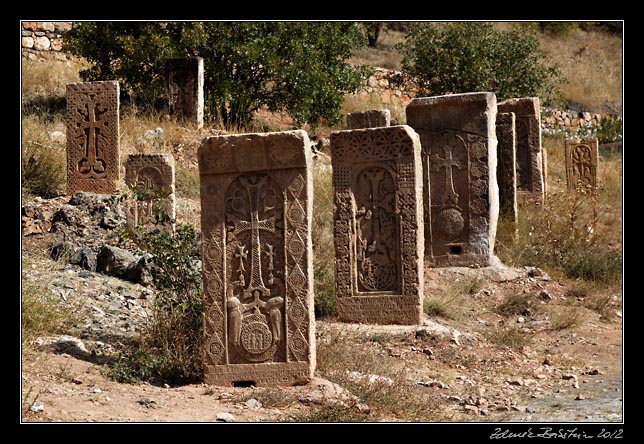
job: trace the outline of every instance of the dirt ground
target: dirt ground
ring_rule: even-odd
[[[340,323],[330,319],[317,321],[317,337],[320,342],[340,332],[357,341],[370,336],[380,338],[369,345],[381,347],[392,365],[403,365],[441,411],[448,422],[523,423],[555,422],[606,423],[616,426],[623,422],[623,340],[621,295],[614,295],[612,308],[602,316],[583,305],[583,298],[572,296],[569,288],[537,270],[527,267],[516,269],[498,265],[481,269],[453,268],[426,270],[426,295],[444,300],[447,290],[460,282],[464,285],[476,284],[465,301],[460,301],[455,319],[427,318],[421,326],[373,326]],[[319,376],[307,385],[277,389],[289,403],[277,402],[262,405],[262,401],[274,397],[276,389],[259,387],[209,387],[201,383],[174,387],[124,384],[108,379],[90,354],[79,353],[73,346],[65,350],[32,346],[22,350],[22,381],[21,422],[108,423],[195,423],[228,422],[245,423],[288,422],[320,407],[352,402],[356,397],[347,390]],[[519,331],[530,333],[530,344],[517,348],[496,345],[489,334],[502,326],[514,328],[515,322]],[[495,309],[511,294],[529,294],[532,306],[525,315],[501,316]],[[577,321],[568,328],[551,328],[559,313],[579,313]],[[380,417],[379,422],[394,422],[400,419]],[[318,346],[318,359],[328,348]]]

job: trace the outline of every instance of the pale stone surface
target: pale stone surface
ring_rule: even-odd
[[[50,49],[50,40],[45,36],[39,36],[34,39],[34,48],[37,50],[41,50],[41,51]]]
[[[170,59],[166,61],[166,75],[165,82],[166,92],[168,99],[168,111],[171,116],[175,116],[179,122],[195,124],[198,128],[202,128],[204,123],[204,67],[203,58],[199,57],[190,57],[188,58],[182,58]]]
[[[28,36],[26,37],[22,37],[21,41],[22,47],[27,48],[33,48],[34,46],[34,40],[32,37]]]
[[[493,255],[499,208],[498,186],[496,177],[497,161],[497,141],[495,127],[497,110],[495,93],[476,92],[441,96],[415,98],[406,109],[407,123],[419,134],[422,146],[425,241],[425,264],[436,267],[451,266],[488,266]]]
[[[515,113],[516,149],[516,159],[517,191],[529,194],[530,197],[539,201],[543,201],[545,191],[544,182],[541,134],[541,123],[540,102],[538,96],[529,98],[515,98],[506,100],[498,104],[498,112],[502,113],[511,112]]]
[[[129,154],[125,167],[125,183],[139,197],[127,207],[128,224],[132,227],[143,225],[144,226],[152,227],[158,224],[168,226],[174,226],[172,221],[176,218],[175,199],[175,167],[174,157],[170,154]]]
[[[498,153],[497,178],[499,189],[499,216],[507,218],[511,220],[516,224],[518,221],[518,215],[516,191],[516,146],[515,123],[515,117],[514,113],[498,113],[496,120],[496,131],[498,142],[497,155]]]
[[[307,383],[312,379],[315,367],[315,329],[311,232],[313,194],[310,141],[306,132],[298,130],[273,133],[226,135],[207,138],[198,150],[201,189],[202,269],[204,286],[205,334],[204,351],[205,383],[215,385],[286,385]]]
[[[375,324],[419,324],[421,320],[424,277],[423,272],[424,238],[422,196],[422,168],[420,156],[420,139],[414,130],[407,125],[369,129],[338,131],[331,134],[331,150],[333,171],[335,244],[336,310],[341,321]]]
[[[598,139],[594,137],[580,139],[566,139],[565,146],[566,179],[568,189],[573,190],[589,187],[596,190],[597,183],[598,145]]]
[[[391,118],[391,113],[389,109],[376,109],[360,112],[347,113],[347,125],[348,129],[372,128],[379,127],[386,127],[390,126]]]
[[[79,191],[91,192],[101,194],[113,194],[119,191],[119,84],[115,81],[100,81],[96,82],[83,82],[67,84],[66,91],[67,108],[66,113],[67,165],[67,194],[72,195]]]

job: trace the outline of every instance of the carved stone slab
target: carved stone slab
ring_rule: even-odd
[[[528,193],[530,197],[539,201],[543,201],[545,189],[541,134],[540,102],[538,97],[530,98],[516,98],[503,101],[498,104],[498,112],[503,113],[511,112],[515,113],[516,151],[516,161],[517,191],[524,194]]]
[[[207,138],[198,150],[201,191],[202,269],[204,286],[205,334],[205,383],[215,385],[285,385],[306,383],[312,379],[315,367],[315,330],[311,233],[312,201],[312,154],[307,133],[297,130],[273,133],[227,135]]]
[[[488,266],[493,253],[499,209],[498,186],[496,177],[497,159],[497,142],[495,128],[497,110],[495,94],[486,92],[470,93],[420,98],[415,98],[406,108],[407,123],[420,135],[422,149],[425,227],[425,263],[435,267],[450,266]]]
[[[189,57],[187,58],[181,58],[167,59],[166,64],[165,86],[168,99],[168,111],[171,116],[175,116],[179,122],[195,124],[198,128],[202,128],[204,123],[204,67],[203,58],[199,57]]]
[[[72,195],[79,191],[103,194],[113,194],[118,192],[120,175],[119,168],[119,84],[115,81],[97,81],[66,84],[67,173],[67,194]]]
[[[370,129],[338,131],[331,134],[330,141],[333,168],[336,293],[336,311],[341,321],[377,324],[417,324],[421,322],[424,281],[423,255],[424,243],[422,198],[422,173],[419,136],[410,127],[405,125]]]
[[[372,110],[369,110],[362,112],[347,113],[347,125],[348,129],[372,128],[379,127],[386,127],[390,126],[391,117],[391,113],[389,109],[376,109]]]
[[[575,190],[588,187],[595,189],[597,185],[598,144],[598,139],[594,137],[581,139],[569,139],[565,141],[565,158],[567,187],[571,190]]]
[[[516,194],[516,146],[515,123],[515,117],[514,113],[498,113],[496,121],[496,131],[498,142],[497,152],[498,154],[497,177],[499,189],[499,216],[507,218],[513,221],[516,225],[518,221],[517,199]]]
[[[125,167],[125,182],[140,198],[127,208],[128,224],[133,227],[142,225],[147,226],[154,226],[158,222],[171,226],[176,216],[175,201],[175,180],[174,157],[170,154],[129,154]]]

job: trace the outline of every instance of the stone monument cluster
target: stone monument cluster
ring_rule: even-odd
[[[337,313],[340,321],[385,324],[421,324],[425,267],[488,266],[493,256],[498,217],[507,217],[516,222],[518,200],[544,200],[546,163],[542,146],[538,98],[513,99],[498,103],[492,92],[414,98],[406,109],[407,124],[391,126],[388,109],[347,115],[348,129],[331,133],[330,146],[333,171],[335,263]],[[215,385],[284,385],[308,383],[315,370],[315,332],[311,230],[313,194],[311,143],[305,130],[225,135],[206,138],[198,150],[201,201],[202,269],[204,288],[204,382]],[[73,83],[67,86],[67,159],[68,195],[81,191],[112,194],[119,191],[119,84],[114,81]],[[127,212],[133,225],[153,223],[159,210],[174,219],[174,158],[166,154],[130,154],[125,164],[125,182],[141,196]],[[203,127],[203,60],[195,58],[167,61],[166,84],[170,111],[181,121]],[[597,140],[566,141],[567,186],[596,185]]]

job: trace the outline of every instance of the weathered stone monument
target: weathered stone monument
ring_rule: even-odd
[[[516,148],[515,125],[515,117],[514,113],[497,113],[496,124],[496,133],[498,142],[497,153],[498,158],[497,171],[497,179],[499,190],[499,217],[504,217],[510,219],[516,224],[518,221],[518,212],[516,192]]]
[[[374,128],[377,127],[388,127],[391,123],[391,113],[389,109],[375,109],[361,112],[353,112],[347,114],[347,125],[348,129]]]
[[[377,324],[417,324],[421,322],[424,281],[423,253],[424,247],[422,194],[422,167],[420,161],[420,139],[410,126],[395,126],[380,128],[340,131],[330,134],[333,172],[336,297],[336,310],[341,321]]]
[[[168,99],[168,111],[171,116],[175,116],[179,122],[193,124],[202,129],[204,122],[204,67],[203,58],[199,57],[189,57],[187,58],[178,58],[168,59],[165,66],[166,70],[165,81],[166,92]]]
[[[133,227],[140,226],[154,226],[158,224],[169,226],[173,226],[173,222],[176,216],[175,203],[175,182],[174,157],[170,154],[129,154],[125,167],[125,184],[132,189],[136,196],[136,200],[128,207],[127,215],[128,224]]]
[[[312,379],[315,366],[315,323],[313,305],[313,280],[311,232],[312,202],[312,154],[307,133],[298,130],[272,133],[227,135],[207,138],[198,151],[201,191],[202,269],[204,286],[205,334],[204,355],[205,383],[215,385],[285,385],[306,383]]]
[[[595,137],[580,139],[569,139],[565,141],[565,159],[567,187],[571,190],[576,190],[580,188],[589,188],[594,190],[597,185],[598,147],[598,139]]]
[[[72,195],[79,191],[103,194],[113,194],[118,192],[120,176],[119,167],[119,84],[115,81],[97,81],[66,84],[67,177],[67,194]]]
[[[497,159],[497,143],[495,127],[497,110],[495,93],[483,92],[416,98],[406,108],[407,123],[420,135],[422,149],[425,240],[425,263],[433,267],[454,266],[488,266],[493,255],[499,208],[498,186],[496,177]]]
[[[516,148],[516,168],[518,197],[522,200],[526,198],[534,199],[540,202],[543,201],[545,191],[541,134],[540,102],[538,97],[530,98],[516,98],[503,101],[498,104],[498,113],[514,112],[515,116]]]

